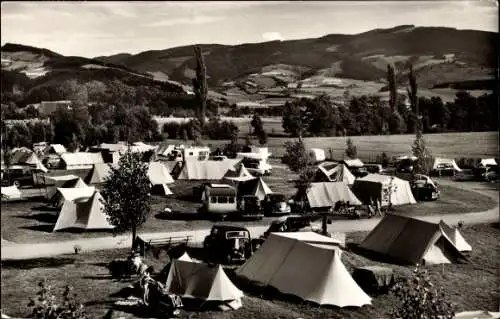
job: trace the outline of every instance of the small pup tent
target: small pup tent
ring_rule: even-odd
[[[381,201],[382,206],[386,206],[391,202],[393,206],[409,204],[415,204],[417,203],[412,193],[409,182],[393,176],[374,174],[369,174],[364,177],[356,179],[352,187],[352,190],[357,197],[365,204],[369,203],[371,198]],[[392,186],[392,192],[389,192],[391,184]]]
[[[168,188],[167,184],[175,183],[167,168],[162,163],[158,162],[150,162],[147,173],[151,183],[152,187],[152,192],[162,195],[170,195],[174,193]]]
[[[237,270],[237,274],[251,281],[275,288],[282,293],[294,295],[306,300],[322,305],[332,305],[340,307],[354,306],[358,307],[371,304],[371,299],[356,283],[342,262],[340,250],[337,246],[337,241],[325,236],[322,236],[312,232],[306,233],[271,233],[260,249]]]
[[[11,155],[10,162],[11,165],[25,165],[33,167],[37,170],[47,173],[48,169],[42,164],[42,162],[34,152],[25,147],[16,148],[11,151]]]
[[[241,297],[243,297],[243,292],[235,286],[227,276],[221,265],[212,266],[202,263],[174,259],[171,263],[165,285],[165,290],[169,293],[178,295],[184,298],[190,298],[225,304],[229,306],[236,304],[241,305]]]
[[[258,177],[260,178],[255,178],[251,180],[244,182],[238,184],[238,196],[253,195],[257,196],[260,201],[264,200],[265,196],[268,194],[274,193],[272,191],[262,178]]]
[[[472,248],[467,242],[456,227],[452,227],[447,224],[442,220],[441,220],[439,224],[443,231],[455,246],[460,252],[467,252],[472,251]]]
[[[391,214],[387,214],[367,236],[361,244],[361,248],[386,256],[400,262],[413,265],[418,263],[433,264],[456,263],[461,259],[466,259],[455,246],[443,230],[440,224],[428,222],[413,218]]]
[[[54,228],[54,232],[59,230],[71,228],[78,228],[86,230],[95,229],[112,229],[113,227],[108,221],[104,211],[103,199],[99,192],[92,187],[85,188],[73,189],[73,195],[66,194],[65,198],[74,198],[71,200],[66,200],[62,208]],[[88,196],[92,188],[93,192]]]
[[[482,167],[486,167],[488,165],[497,165],[497,163],[495,159],[494,158],[490,158],[488,159],[481,159],[480,164],[478,164]]]
[[[479,311],[466,311],[455,314],[454,319],[500,319],[500,312]]]
[[[255,179],[255,177],[248,171],[244,165],[240,161],[234,168],[227,171],[223,178],[227,180],[233,181],[236,182],[244,182]]]
[[[7,201],[18,200],[22,199],[22,195],[19,189],[14,185],[13,186],[1,187],[1,199]]]
[[[311,183],[311,186],[307,189],[306,193],[306,197],[309,205],[309,207],[318,209],[334,207],[337,202],[341,201],[350,203],[350,205],[361,205],[361,202],[349,188],[347,185],[342,182],[320,182],[318,183]],[[303,198],[300,193],[296,198]]]
[[[348,185],[352,185],[355,181],[355,177],[344,164],[340,164],[333,167],[330,163],[330,165],[319,165],[317,170],[314,181],[317,182],[342,182]]]

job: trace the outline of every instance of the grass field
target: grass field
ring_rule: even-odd
[[[456,133],[426,134],[424,137],[428,147],[432,155],[438,157],[453,158],[457,160],[460,158],[485,158],[498,157],[498,132],[471,132],[469,133]],[[389,156],[410,155],[415,136],[411,134],[405,135],[388,135],[366,136],[356,136],[350,137],[357,148],[358,156],[365,161],[375,161],[377,156],[384,152]],[[347,137],[315,137],[311,138],[303,138],[307,148],[322,148],[328,157],[330,147],[333,151],[333,158],[338,159],[343,159],[346,146]],[[296,140],[292,138],[269,138],[267,145],[273,157],[280,157],[285,153],[284,142]],[[219,147],[229,143],[229,141],[217,140],[205,140],[203,143],[214,148]],[[183,142],[176,140],[165,140],[165,142],[174,144]],[[241,137],[241,143],[246,142]],[[253,143],[257,146],[257,140]],[[275,122],[273,126],[279,125]]]
[[[57,219],[58,211],[47,211],[42,208],[43,202],[21,202],[15,203],[2,204],[1,220],[2,224],[2,237],[7,240],[22,243],[35,243],[45,241],[56,241],[108,236],[112,233],[108,231],[76,232],[64,231],[53,233],[52,230]],[[169,186],[175,195],[168,197],[153,196],[152,205],[152,214],[144,225],[140,228],[139,232],[161,232],[191,230],[212,227],[213,221],[197,219],[196,210],[201,204],[191,198],[192,188],[199,185],[202,181],[184,181],[180,180]],[[441,185],[441,197],[438,201],[428,202],[421,202],[416,205],[394,207],[394,212],[411,216],[420,215],[451,214],[483,211],[494,207],[497,203],[489,197],[470,191],[448,186]],[[293,180],[297,177],[276,160],[272,160],[273,170],[273,175],[264,177],[265,181],[273,191],[283,193],[288,196],[292,196],[295,192]],[[242,225],[268,225],[273,218],[265,218],[261,221],[227,222]],[[164,217],[161,213],[167,207],[171,208],[178,217],[174,219]]]
[[[35,296],[38,281],[43,278],[47,279],[57,292],[61,292],[66,282],[74,287],[79,299],[85,306],[91,318],[101,318],[118,298],[110,296],[130,284],[129,282],[115,282],[109,278],[105,265],[115,258],[124,258],[127,251],[101,251],[76,255],[67,255],[56,258],[2,262],[1,285],[2,311],[11,316],[26,316],[29,310],[27,306],[30,297]],[[497,284],[497,276],[499,269],[495,254],[498,250],[498,238],[500,232],[498,224],[467,226],[461,232],[473,248],[468,264],[458,264],[427,266],[433,284],[443,286],[450,301],[456,305],[456,311],[461,311],[477,309],[494,311],[498,309],[499,288]],[[315,306],[305,303],[297,303],[283,300],[279,295],[274,300],[249,292],[241,286],[245,293],[242,309],[230,312],[200,311],[193,309],[184,309],[182,318],[237,318],[246,319],[261,318],[265,319],[288,318],[344,318],[348,319],[367,318],[388,318],[388,314],[397,301],[392,295],[383,295],[373,298],[373,305],[354,310]],[[386,264],[363,257],[348,250],[342,254],[342,261],[351,272],[355,266],[372,265],[381,265],[391,267],[397,277],[408,277],[414,268]],[[347,236],[349,247],[353,247],[365,237],[367,233],[354,233]],[[148,259],[145,261],[159,271],[165,265],[166,261]]]

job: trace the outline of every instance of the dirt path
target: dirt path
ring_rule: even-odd
[[[129,248],[131,241],[131,235],[123,235],[114,237],[110,236],[98,238],[73,240],[69,241],[45,243],[33,244],[19,244],[7,241],[2,238],[1,247],[1,260],[14,259],[26,259],[53,256],[63,254],[74,253],[74,249],[75,245],[79,245],[83,251],[103,250],[108,249]],[[496,208],[481,212],[475,212],[463,214],[448,214],[429,216],[414,216],[417,218],[431,222],[438,222],[442,219],[447,223],[451,225],[456,225],[460,220],[467,224],[476,224],[483,223],[498,222],[499,218],[499,208],[497,204]],[[372,219],[335,221],[327,227],[329,232],[346,232],[369,231],[375,227],[381,218],[374,218]],[[499,196],[498,185],[472,182],[463,183],[459,183],[444,179],[437,181],[441,184],[474,191],[490,197],[496,200],[498,205]],[[204,238],[208,235],[210,228],[195,230],[174,232],[138,234],[144,238],[158,238],[174,236],[191,236],[191,242],[196,245],[202,243]],[[247,226],[253,238],[259,237],[266,230],[268,226]]]

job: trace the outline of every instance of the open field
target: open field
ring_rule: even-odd
[[[463,157],[466,158],[475,158],[498,157],[498,132],[472,132],[468,133],[456,133],[426,134],[424,137],[429,148],[433,156],[458,159]],[[384,151],[389,156],[407,155],[411,154],[411,147],[416,136],[412,134],[405,135],[352,136],[351,138],[357,148],[358,156],[365,161],[372,161]],[[333,148],[333,157],[337,159],[343,159],[347,137],[313,137],[304,139],[307,148],[320,148],[324,149],[328,157],[328,149]],[[283,146],[285,142],[295,140],[292,138],[269,138],[267,144],[273,157],[281,157],[285,151]],[[203,140],[204,144],[208,145],[214,148],[227,144],[230,141],[222,140]],[[184,143],[178,140],[165,140],[164,142],[175,144],[176,143]],[[245,142],[241,137],[241,143]]]
[[[43,278],[47,278],[59,297],[65,284],[69,283],[74,287],[80,301],[85,304],[91,318],[100,318],[113,307],[113,303],[118,298],[110,296],[125,287],[131,282],[115,282],[109,278],[105,265],[115,258],[124,258],[127,252],[123,251],[102,251],[77,255],[67,255],[56,258],[48,258],[32,260],[2,262],[2,311],[11,316],[22,316],[28,314],[28,299],[36,294],[38,281]],[[497,224],[468,226],[463,228],[462,233],[473,248],[468,264],[458,264],[430,266],[426,267],[434,284],[443,286],[448,297],[456,306],[457,311],[477,309],[494,311],[498,309],[499,290],[497,283],[498,265],[495,254],[498,250],[498,238],[500,231]],[[349,319],[364,318],[388,318],[388,314],[397,301],[392,295],[376,296],[373,300],[373,305],[354,310],[329,307],[320,307],[304,303],[297,303],[284,300],[281,296],[276,296],[272,299],[266,295],[262,296],[251,292],[236,282],[244,290],[243,307],[238,310],[224,313],[215,311],[200,311],[193,309],[184,309],[182,317],[197,318],[240,318],[244,319],[257,318],[345,318]],[[408,277],[414,268],[387,264],[366,258],[355,253],[357,244],[365,237],[367,233],[355,233],[347,235],[348,249],[342,255],[343,262],[350,271],[356,266],[371,265],[381,265],[391,267],[397,277]],[[157,271],[165,265],[166,261],[147,259],[147,263],[154,266]]]
[[[16,203],[2,203],[2,212],[1,216],[2,228],[2,237],[7,240],[20,243],[34,243],[109,236],[112,232],[106,231],[78,232],[64,231],[53,233],[52,230],[57,219],[58,210],[47,211],[43,207],[44,203],[38,202],[20,202]],[[162,232],[203,229],[210,228],[214,222],[209,220],[197,220],[196,210],[201,204],[194,201],[191,195],[193,187],[199,185],[201,181],[184,181],[180,180],[169,186],[175,195],[167,197],[153,196],[152,205],[152,214],[144,225],[139,229],[139,233],[144,232]],[[493,208],[497,203],[489,197],[472,191],[446,185],[441,185],[441,197],[438,201],[420,202],[416,205],[394,207],[394,213],[412,216],[421,215],[456,214],[481,211]],[[276,160],[270,161],[274,166],[273,175],[264,177],[265,181],[274,192],[280,192],[291,197],[295,192],[293,180],[297,177],[282,165],[277,164]],[[227,222],[242,225],[267,225],[275,218],[269,217],[261,221]],[[179,217],[175,219],[167,218],[161,213],[167,206]]]

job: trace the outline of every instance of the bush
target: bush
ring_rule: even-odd
[[[68,285],[65,288],[63,295],[63,301],[62,306],[58,304],[52,290],[51,286],[47,284],[46,279],[40,281],[38,285],[41,289],[36,293],[37,297],[30,300],[28,307],[32,307],[31,318],[46,319],[85,319],[89,318],[85,312],[82,304],[76,301],[76,294],[72,293],[73,288]]]
[[[432,284],[426,271],[420,269],[417,264],[413,278],[399,281],[392,289],[392,293],[399,299],[398,305],[392,310],[392,318],[403,319],[419,319],[423,318],[428,319],[451,319],[455,316],[453,309],[452,304],[447,301],[442,287],[436,287]]]

